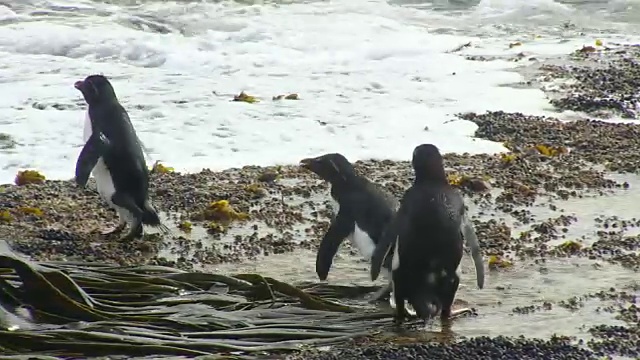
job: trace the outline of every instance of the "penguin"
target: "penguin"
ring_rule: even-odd
[[[95,179],[98,192],[103,200],[119,214],[119,224],[113,229],[102,232],[103,235],[110,235],[122,232],[128,223],[130,231],[119,239],[124,242],[143,236],[143,224],[160,228],[164,233],[168,232],[168,228],[162,224],[156,211],[148,200],[149,174],[142,147],[127,112],[120,104],[113,87],[104,75],[90,75],[83,80],[75,82],[74,87],[81,92],[89,108],[85,117],[84,137],[85,144],[78,157],[75,170],[75,181],[80,187],[85,187],[92,172]]]
[[[441,320],[448,320],[452,314],[451,308],[459,285],[459,277],[456,271],[461,261],[465,239],[470,248],[476,267],[477,282],[479,289],[484,287],[484,267],[479,249],[478,240],[472,225],[468,219],[462,195],[448,183],[444,170],[443,159],[437,147],[431,144],[421,144],[414,149],[412,160],[415,178],[411,187],[406,190],[401,200],[399,209],[378,243],[371,259],[371,280],[376,281],[386,256],[392,253],[392,289],[396,307],[395,319],[397,323],[401,323],[407,315],[405,301],[409,302],[419,317],[426,321],[440,313]]]
[[[316,273],[321,281],[326,280],[335,255],[344,239],[349,238],[351,243],[368,262],[384,229],[394,216],[398,203],[397,199],[378,185],[370,181],[366,177],[357,175],[353,166],[341,153],[329,153],[315,158],[308,158],[301,160],[300,166],[314,173],[331,185],[331,196],[334,202],[334,216],[328,230],[321,241],[316,260]],[[392,288],[390,282],[373,295],[372,300],[377,301],[387,296]],[[390,281],[391,253],[382,265],[385,275]]]

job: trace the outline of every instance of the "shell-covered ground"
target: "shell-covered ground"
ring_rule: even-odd
[[[640,125],[632,123],[611,123],[589,117],[569,122],[517,113],[491,112],[456,115],[479,125],[474,136],[504,143],[511,152],[491,155],[445,154],[445,162],[451,183],[463,190],[490,270],[488,289],[475,290],[469,275],[460,294],[476,308],[477,315],[440,334],[460,333],[474,336],[457,343],[429,343],[414,333],[391,339],[376,337],[358,340],[329,352],[306,352],[299,357],[309,359],[446,359],[455,358],[592,359],[610,356],[640,357],[640,334],[638,306],[640,260],[637,210],[640,161]],[[181,174],[157,167],[152,175],[150,197],[172,231],[166,236],[151,228],[142,240],[125,243],[99,234],[102,229],[116,225],[117,217],[99,198],[92,184],[83,190],[70,181],[40,181],[22,186],[6,185],[0,186],[0,236],[11,241],[15,249],[38,260],[78,260],[124,264],[160,264],[184,269],[233,271],[238,268],[270,263],[269,276],[286,277],[288,265],[277,268],[283,258],[307,272],[301,280],[313,280],[313,253],[330,221],[328,186],[314,175],[294,165],[277,167],[247,167],[216,172],[206,170],[192,174]],[[550,92],[551,103],[558,108],[584,112],[600,118],[616,114],[636,118],[639,49],[631,45],[614,49],[581,49],[564,61],[570,65],[543,64],[532,83],[538,83]],[[355,162],[356,170],[400,197],[413,179],[409,162],[372,160]],[[353,249],[345,242],[329,281],[359,270],[357,277],[366,280],[366,264],[359,262]],[[516,338],[507,335],[550,336],[556,329],[567,330],[548,340]],[[553,319],[569,319],[572,330],[555,324]],[[580,324],[576,321],[590,318],[607,323]],[[524,330],[519,333],[505,333],[499,328],[516,329],[516,324]],[[346,273],[339,260],[353,264]],[[558,85],[558,79],[573,79],[566,85]],[[522,292],[528,281],[534,292]],[[543,331],[532,331],[534,320]],[[552,316],[535,316],[547,312]]]

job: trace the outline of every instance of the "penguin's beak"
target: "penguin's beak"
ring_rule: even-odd
[[[309,170],[311,170],[311,164],[313,163],[314,159],[310,158],[306,158],[302,160],[301,160],[299,165],[303,168]]]
[[[77,89],[81,91],[83,90],[84,82],[85,81],[77,81],[74,83],[74,87]]]

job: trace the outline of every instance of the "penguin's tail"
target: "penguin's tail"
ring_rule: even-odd
[[[437,300],[426,291],[428,289],[421,289],[414,292],[408,301],[414,309],[417,316],[419,318],[426,320],[436,315],[439,310],[439,304]]]
[[[142,219],[142,223],[146,225],[160,228],[162,232],[167,233],[170,231],[169,228],[164,225],[161,221],[157,212],[147,200],[144,204]]]

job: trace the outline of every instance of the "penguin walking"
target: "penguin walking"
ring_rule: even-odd
[[[460,193],[448,183],[444,169],[442,157],[437,147],[431,144],[421,144],[414,149],[412,160],[415,177],[413,185],[405,192],[396,215],[377,245],[371,259],[371,279],[376,281],[385,257],[392,252],[392,281],[393,295],[396,305],[396,322],[401,323],[407,315],[405,300],[410,303],[418,316],[426,321],[439,313],[444,321],[452,315],[451,309],[459,284],[459,277],[456,271],[462,258],[464,241],[466,240],[475,262],[478,287],[482,288],[484,284],[484,268],[476,234],[471,223],[467,217],[463,199]]]
[[[126,241],[141,237],[143,233],[143,224],[158,227],[165,233],[169,229],[162,224],[156,211],[151,205],[148,198],[149,174],[141,144],[126,111],[121,105],[109,80],[101,75],[91,75],[75,83],[74,87],[80,91],[88,105],[88,110],[85,117],[84,138],[85,144],[78,157],[75,172],[75,182],[84,188],[92,172],[95,179],[99,195],[110,207],[116,210],[119,216],[119,224],[113,229],[102,232],[103,236],[122,232],[128,223],[130,231],[119,240]]]
[[[367,261],[371,258],[377,243],[385,228],[392,218],[398,205],[397,199],[382,188],[364,177],[357,175],[353,166],[344,156],[338,153],[330,153],[318,157],[303,159],[300,164],[304,168],[314,173],[331,185],[331,196],[334,201],[334,211],[335,215],[328,230],[321,241],[316,260],[316,272],[320,280],[326,280],[335,255],[344,239],[349,238],[351,243]],[[391,289],[391,282],[373,295],[373,301],[378,300],[387,296]],[[391,253],[382,264],[385,275],[390,281]]]

